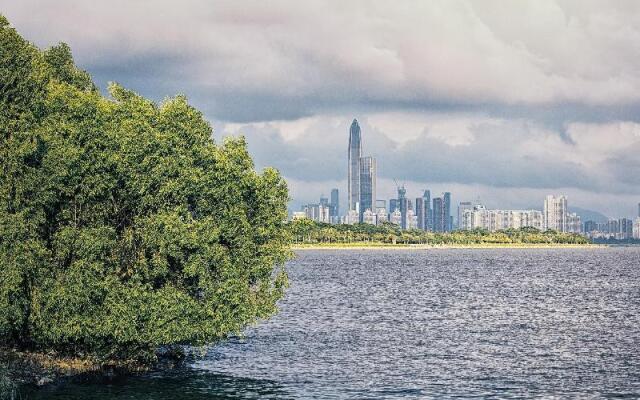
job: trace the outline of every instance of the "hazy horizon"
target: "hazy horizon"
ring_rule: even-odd
[[[454,203],[479,199],[490,208],[541,208],[546,194],[567,194],[570,206],[597,211],[611,217],[636,217],[640,195],[640,7],[639,1],[534,1],[513,3],[497,1],[387,2],[257,2],[157,1],[93,3],[65,0],[54,2],[0,0],[0,11],[25,38],[44,48],[64,41],[72,47],[77,64],[88,71],[102,90],[112,80],[158,101],[182,92],[211,120],[217,141],[223,136],[245,134],[257,167],[275,166],[290,183],[293,209],[339,187],[343,211],[346,203],[347,146],[350,121],[357,117],[362,129],[363,152],[378,159],[378,199],[394,197],[395,179],[406,184],[408,198],[415,198],[425,189],[452,192]]]

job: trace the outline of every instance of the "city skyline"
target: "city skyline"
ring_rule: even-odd
[[[441,196],[432,196],[429,189],[424,190],[421,197],[416,197],[415,201],[407,197],[407,191],[404,184],[400,184],[394,179],[396,190],[395,196],[388,199],[377,198],[377,160],[371,156],[362,156],[363,133],[356,118],[349,128],[347,154],[347,180],[349,184],[347,198],[347,209],[345,214],[340,213],[339,188],[331,188],[331,201],[321,195],[319,203],[310,203],[301,207],[300,211],[290,211],[291,220],[307,219],[322,223],[339,224],[352,224],[361,223],[373,225],[380,225],[389,222],[404,230],[417,230],[440,233],[451,232],[457,230],[474,230],[479,229],[492,232],[526,228],[531,228],[543,231],[553,231],[583,235],[591,240],[618,241],[640,240],[640,201],[638,205],[638,215],[634,218],[621,218],[615,219],[587,210],[581,210],[585,218],[570,208],[567,196],[550,194],[544,197],[542,211],[534,207],[527,209],[489,209],[482,204],[479,197],[475,202],[459,201],[455,219],[453,213],[452,193],[444,191]]]
[[[632,1],[609,2],[533,1],[520,3],[455,1],[376,4],[355,1],[335,7],[319,1],[250,6],[241,1],[212,4],[196,1],[154,3],[154,14],[144,2],[88,3],[76,0],[48,2],[0,0],[3,12],[21,34],[43,48],[64,40],[71,46],[79,66],[92,74],[103,92],[111,79],[158,101],[183,92],[214,126],[214,139],[244,134],[257,167],[274,166],[280,170],[290,184],[293,210],[334,186],[347,195],[347,181],[344,171],[344,128],[356,116],[368,139],[364,151],[378,160],[378,197],[390,198],[396,190],[393,179],[406,183],[408,198],[417,198],[426,187],[434,193],[451,192],[455,201],[482,198],[488,207],[527,209],[551,192],[566,194],[574,205],[616,218],[634,215],[640,192],[640,164],[636,155],[640,149],[640,49],[633,40],[640,32],[635,16],[640,14],[640,4]]]

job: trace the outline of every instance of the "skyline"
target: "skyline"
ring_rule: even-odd
[[[634,39],[640,32],[640,4],[633,2],[534,1],[515,5],[489,1],[478,3],[462,1],[399,4],[352,2],[339,9],[317,1],[301,5],[285,2],[264,6],[239,2],[172,4],[168,2],[154,2],[155,13],[148,13],[148,3],[111,2],[108,6],[77,1],[43,2],[0,0],[0,9],[23,36],[42,47],[62,41],[70,43],[79,66],[91,73],[102,90],[113,80],[157,100],[182,92],[211,120],[216,138],[244,133],[258,167],[272,165],[280,169],[290,184],[293,210],[335,187],[346,195],[344,128],[356,117],[366,138],[362,152],[378,159],[378,198],[391,198],[395,190],[394,178],[406,184],[408,198],[418,197],[424,188],[453,194],[453,203],[480,198],[489,207],[524,209],[536,206],[549,192],[568,195],[571,204],[616,218],[635,215],[640,193],[640,60],[640,47]]]

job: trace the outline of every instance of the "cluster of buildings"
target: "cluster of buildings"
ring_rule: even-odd
[[[553,230],[570,233],[582,233],[582,225],[580,216],[568,211],[568,205],[566,196],[549,196],[545,197],[543,211],[537,210],[489,210],[480,204],[473,206],[468,202],[461,202],[459,208],[459,229],[467,230],[474,229],[483,229],[492,231],[530,227],[542,230]]]
[[[619,240],[640,239],[640,203],[638,206],[638,217],[634,220],[628,218],[612,219],[605,222],[598,222],[589,220],[584,223],[584,235],[592,239]]]
[[[338,188],[332,189],[330,199],[321,195],[320,202],[303,206],[301,210],[293,213],[293,219],[306,218],[320,222],[339,224],[366,223],[376,225],[388,222],[398,225],[402,229],[416,229],[435,232],[449,232],[455,229],[464,230],[482,229],[492,231],[530,227],[543,231],[554,230],[561,232],[583,234],[591,238],[615,239],[620,240],[635,238],[640,240],[640,203],[638,207],[638,218],[634,221],[626,218],[600,223],[592,221],[582,222],[580,216],[569,211],[567,197],[550,195],[545,198],[542,211],[533,209],[521,210],[488,209],[479,202],[462,201],[458,204],[457,219],[454,224],[451,207],[451,193],[447,192],[432,199],[430,190],[424,190],[423,196],[413,199],[407,199],[405,186],[397,186],[397,198],[386,200],[377,199],[376,186],[377,163],[374,157],[362,155],[362,136],[358,121],[354,119],[349,130],[347,192],[347,209],[341,214]]]

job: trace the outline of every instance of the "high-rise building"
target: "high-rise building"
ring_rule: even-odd
[[[474,205],[470,202],[460,202],[458,207],[457,218],[457,228],[460,229],[464,229],[463,226],[463,213],[467,210],[472,210]]]
[[[451,232],[453,229],[452,217],[451,212],[451,193],[446,191],[443,195],[444,205],[444,215],[446,219],[446,225],[445,232]]]
[[[376,200],[376,207],[377,221],[379,225],[383,222],[387,222],[388,220],[388,215],[387,204],[386,200]]]
[[[567,222],[565,232],[570,233],[575,233],[579,234],[582,233],[582,226],[581,217],[575,213],[568,213],[567,216]]]
[[[330,206],[329,205],[329,199],[323,195],[321,195],[319,203],[320,204],[326,207]]]
[[[425,209],[424,204],[424,198],[420,197],[415,199],[415,213],[417,220],[417,228],[422,230],[426,229],[424,224],[425,220],[424,213]]]
[[[568,213],[567,198],[564,196],[557,197],[550,195],[545,198],[543,214],[544,222],[544,230],[555,230],[561,232],[567,232],[567,221]]]
[[[407,220],[408,204],[408,200],[406,197],[406,189],[402,186],[398,188],[398,207],[401,214],[401,229],[407,229]]]
[[[635,220],[633,228],[633,238],[636,239],[640,239],[640,216]]]
[[[360,159],[362,155],[361,138],[361,131],[358,123],[356,119],[354,119],[350,128],[348,154],[348,210],[356,210],[357,204],[360,200]]]
[[[335,188],[331,190],[331,202],[332,216],[336,218],[340,216],[339,197],[339,189]]]
[[[442,197],[433,198],[433,221],[432,230],[435,232],[445,232],[446,224],[444,214],[444,201]]]
[[[424,229],[428,231],[432,230],[432,218],[431,199],[431,195],[430,190],[425,190],[423,194],[423,199],[424,209],[423,216],[424,220],[423,225],[424,223]]]
[[[483,229],[494,232],[493,231],[509,229],[517,229],[527,227],[531,227],[542,230],[543,224],[543,218],[542,213],[538,210],[489,210],[479,204],[470,209],[465,209],[462,213],[459,229],[469,230],[476,229]]]
[[[629,239],[633,237],[633,221],[629,219],[625,218],[620,218],[618,221],[619,232],[616,236],[616,239],[624,240]]]
[[[304,206],[302,210],[305,214],[306,218],[319,222],[328,223],[330,222],[329,213],[329,207],[325,205],[321,204],[309,204]]]
[[[390,215],[390,222],[396,225],[400,226],[402,222],[402,215],[399,209],[395,209],[395,211],[391,212]]]
[[[640,203],[638,203],[638,213],[637,217],[640,218]]]
[[[432,230],[435,232],[450,232],[452,229],[451,202],[451,194],[448,192],[444,192],[442,196],[443,197],[433,198],[433,208],[432,212],[433,216],[433,223]]]
[[[375,213],[376,189],[376,159],[372,157],[369,156],[365,157],[360,157],[360,214],[363,215],[365,211],[369,210]],[[361,220],[362,223],[362,216]]]
[[[417,229],[417,218],[413,210],[409,209],[407,212],[407,223],[406,221],[407,228],[405,229]]]
[[[363,219],[362,217],[362,222],[366,224],[377,225],[377,214],[372,211],[371,209],[367,209],[363,214],[362,212]]]
[[[389,202],[389,212],[392,213],[397,209],[398,209],[398,200],[396,199],[390,199]]]

